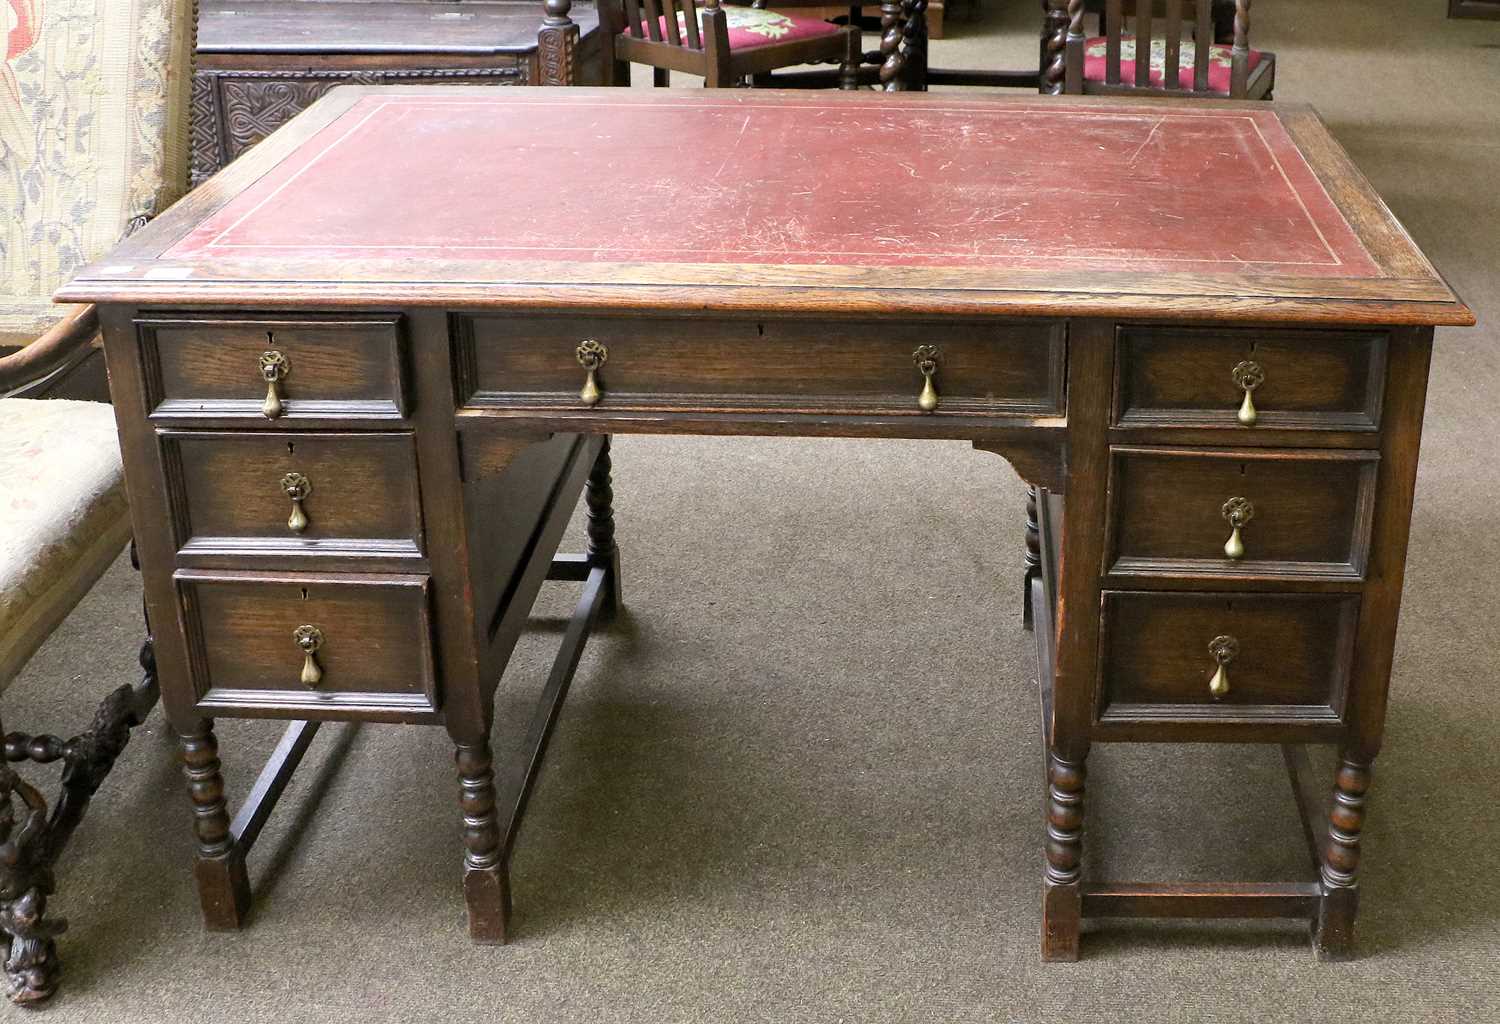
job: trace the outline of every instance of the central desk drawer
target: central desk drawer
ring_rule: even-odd
[[[918,364],[928,354],[938,414],[1061,416],[1067,331],[1061,322],[1021,321],[920,322],[888,320],[830,322],[766,319],[583,318],[476,316],[456,321],[460,402],[470,407],[588,407],[579,397],[588,375],[580,362],[580,345],[591,340],[603,348],[603,361],[596,373],[600,411],[629,410],[819,412],[920,415],[924,376]]]
[[[144,352],[149,406],[155,419],[235,418],[250,426],[273,426],[305,418],[384,419],[402,418],[407,412],[402,325],[400,317],[286,318],[146,317],[136,322]],[[266,407],[272,390],[280,409]]]
[[[1189,722],[1226,724],[1289,721],[1336,723],[1342,717],[1360,600],[1357,596],[1104,592],[1101,627],[1099,722]],[[1224,672],[1216,687],[1214,679],[1222,662]]]
[[[231,555],[418,557],[422,554],[422,524],[413,436],[408,433],[362,433],[162,431],[163,459],[178,548],[187,556]]]
[[[1251,579],[1318,578],[1353,582],[1363,578],[1367,559],[1378,453],[1370,451],[1247,449],[1226,450],[1118,447],[1112,449],[1105,569],[1110,576],[1220,576]]]
[[[387,717],[434,712],[438,704],[429,622],[428,578],[415,575],[293,574],[214,573],[182,569],[175,575],[189,647],[191,673],[199,708],[209,715],[225,711],[338,718]]]

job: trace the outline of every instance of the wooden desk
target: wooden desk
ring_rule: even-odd
[[[619,432],[961,438],[1009,460],[1040,492],[1035,596],[1048,762],[1043,956],[1075,958],[1081,916],[1299,916],[1327,955],[1349,949],[1369,769],[1381,743],[1433,326],[1473,322],[1308,108],[1272,105],[806,94],[349,88],[332,94],[66,286],[62,300],[99,302],[165,705],[183,746],[199,848],[196,873],[209,925],[238,926],[249,898],[243,859],[309,734],[295,725],[235,822],[226,809],[211,719],[244,716],[443,724],[457,745],[470,925],[476,940],[503,941],[510,889],[505,865],[535,767],[593,617],[619,599],[606,436]],[[1212,886],[1084,881],[1084,762],[1093,741],[1332,743],[1341,751],[1335,779],[1311,780],[1300,747],[1287,748],[1317,868],[1312,880]],[[493,691],[542,581],[550,576],[587,584],[525,749],[499,752],[508,769],[497,794],[490,738]],[[587,488],[590,550],[554,560],[562,523]],[[586,404],[583,360],[596,364],[597,404]],[[1231,513],[1240,523],[1241,555],[1227,557]]]

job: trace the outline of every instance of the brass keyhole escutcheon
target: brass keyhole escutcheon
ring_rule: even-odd
[[[281,488],[292,503],[292,510],[287,522],[288,529],[295,533],[303,533],[310,524],[302,504],[311,493],[312,487],[310,480],[303,474],[290,471],[281,478]]]
[[[1228,695],[1230,688],[1227,666],[1239,653],[1239,642],[1233,636],[1219,635],[1209,642],[1208,649],[1216,664],[1216,669],[1209,682],[1209,690],[1214,699],[1221,699]]]
[[[1228,499],[1221,507],[1221,515],[1231,525],[1232,531],[1223,548],[1224,555],[1231,559],[1240,559],[1245,555],[1245,549],[1241,532],[1243,527],[1253,519],[1255,512],[1254,506],[1249,499],[1237,496]]]
[[[1238,422],[1246,426],[1253,426],[1259,417],[1251,394],[1265,381],[1265,372],[1262,366],[1256,362],[1247,360],[1237,364],[1232,371],[1233,382],[1245,393],[1237,414]]]
[[[323,672],[316,659],[316,655],[324,643],[324,635],[318,626],[304,623],[293,631],[293,639],[305,657],[299,681],[306,687],[317,687],[323,678]]]
[[[597,374],[599,369],[605,364],[608,358],[607,347],[593,339],[587,339],[577,346],[576,353],[577,362],[587,371],[586,380],[579,394],[580,399],[587,407],[597,405],[602,396]]]
[[[937,369],[940,352],[936,345],[922,345],[917,347],[913,353],[913,363],[924,380],[917,401],[919,409],[924,412],[932,412],[937,409],[939,402],[938,394],[934,385],[934,376]]]
[[[290,367],[288,359],[282,352],[275,350],[267,350],[262,353],[259,359],[260,374],[267,386],[267,392],[262,408],[263,415],[269,419],[276,419],[283,415],[284,409],[279,383],[289,375]]]

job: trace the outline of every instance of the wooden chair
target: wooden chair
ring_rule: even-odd
[[[855,28],[751,6],[725,5],[715,0],[637,0],[602,0],[599,9],[600,29],[605,39],[613,38],[615,59],[609,67],[610,84],[629,84],[628,62],[652,66],[655,86],[666,86],[672,70],[703,76],[706,88],[729,87],[769,74],[775,70],[820,61],[836,61],[840,64],[839,88],[856,89],[861,55],[859,31]]]
[[[7,49],[0,51],[0,247],[0,344],[23,342],[22,348],[0,359],[0,691],[128,545],[131,527],[112,408],[106,403],[40,398],[59,377],[93,354],[99,326],[94,308],[53,306],[50,294],[81,265],[104,254],[121,236],[173,201],[186,187],[188,86],[193,45],[193,0],[109,0],[81,20],[77,4],[0,0],[0,16],[11,15]],[[0,760],[0,930],[9,998],[33,1006],[54,994],[59,973],[55,941],[66,922],[46,916],[55,865],[91,799],[136,725],[158,699],[149,634],[141,650],[142,681],[118,686],[101,705],[90,728],[71,739],[4,731],[4,758]],[[53,805],[10,766],[24,762],[61,763],[61,794]]]
[[[1233,40],[1230,46],[1214,42],[1213,0],[1167,0],[1159,31],[1152,4],[1135,5],[1134,15],[1126,18],[1126,0],[1104,0],[1104,35],[1084,38],[1081,7],[1066,39],[1064,92],[1071,94],[1131,95],[1145,92],[1159,95],[1245,99],[1271,99],[1274,87],[1275,55],[1249,48],[1248,35],[1250,0],[1234,0]],[[1183,39],[1185,7],[1192,21],[1191,38]],[[1136,59],[1142,53],[1150,55],[1145,61]]]

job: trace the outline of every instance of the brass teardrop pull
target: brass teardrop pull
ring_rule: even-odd
[[[291,472],[284,475],[281,481],[281,488],[292,503],[292,510],[287,522],[288,529],[295,533],[301,534],[307,529],[309,522],[302,505],[313,489],[310,481],[303,473]]]
[[[1221,635],[1214,638],[1208,645],[1209,652],[1216,662],[1216,669],[1209,682],[1209,691],[1214,699],[1221,699],[1228,695],[1230,688],[1227,666],[1238,655],[1239,643],[1235,637],[1227,635]]]
[[[580,400],[586,405],[592,407],[601,400],[602,392],[598,382],[597,371],[606,363],[608,356],[607,347],[593,339],[588,339],[579,344],[576,350],[576,357],[579,364],[586,369],[587,373],[585,382],[579,394]]]
[[[1263,383],[1265,378],[1265,370],[1256,362],[1247,360],[1237,364],[1232,371],[1233,382],[1245,393],[1237,414],[1237,419],[1242,425],[1251,426],[1257,422],[1258,415],[1252,396],[1253,391]]]
[[[316,654],[323,645],[325,636],[316,625],[305,624],[298,627],[293,631],[293,639],[305,657],[299,681],[306,687],[317,687],[323,678],[323,672],[316,659]]]
[[[934,375],[938,367],[939,349],[933,345],[922,345],[917,347],[913,353],[913,363],[924,380],[917,402],[919,409],[924,412],[932,412],[937,409],[939,402],[938,394],[934,385]]]
[[[284,354],[276,350],[267,350],[260,355],[259,362],[260,373],[267,386],[267,392],[262,408],[263,415],[269,419],[276,419],[283,415],[284,407],[278,384],[289,375],[289,362]]]
[[[1242,528],[1252,520],[1255,512],[1253,504],[1247,498],[1235,496],[1227,500],[1221,507],[1221,516],[1232,526],[1232,531],[1223,549],[1225,556],[1231,559],[1240,559],[1245,555],[1245,549],[1241,533]]]

